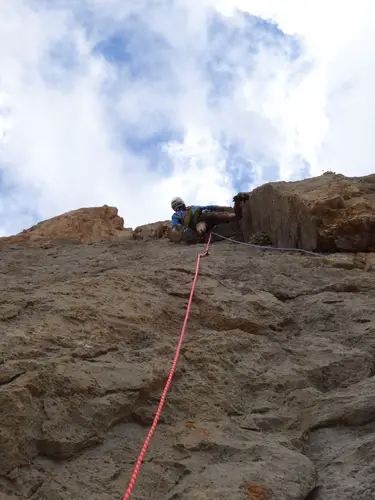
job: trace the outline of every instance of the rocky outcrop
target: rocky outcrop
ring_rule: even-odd
[[[273,244],[282,247],[293,247],[324,252],[334,252],[338,251],[353,252],[375,251],[375,174],[365,177],[351,178],[332,173],[327,173],[321,176],[294,182],[279,182],[266,184],[254,190],[251,194],[250,199],[244,206],[243,231],[247,242],[253,233],[262,232],[269,235]]]
[[[171,223],[170,219],[165,221],[162,221],[143,225],[139,226],[134,229],[134,239],[136,240],[147,241],[164,238],[167,236],[169,228],[171,227]]]
[[[288,248],[298,248],[321,252],[375,252],[375,175],[358,178],[348,178],[342,175],[331,173],[327,173],[321,176],[300,181],[268,183],[251,192],[249,200],[243,203],[243,218],[240,226],[236,223],[221,224],[215,227],[215,233],[233,239]],[[167,238],[170,227],[170,220],[161,221],[139,226],[134,230],[124,227],[124,219],[118,215],[118,208],[105,206],[75,210],[42,222],[15,236],[0,239],[0,243],[27,243],[47,248],[56,244],[73,242],[80,243],[90,243],[104,241],[128,240],[149,241]],[[233,207],[223,207],[224,211],[233,212]],[[214,236],[212,241],[218,241],[220,237]]]
[[[124,228],[124,219],[118,215],[117,208],[105,205],[101,207],[83,208],[71,211],[41,222],[30,228],[14,236],[4,238],[0,238],[0,243],[28,243],[36,245],[48,246],[65,242],[88,243],[92,243],[102,241],[111,241],[121,239],[133,239],[132,229]]]
[[[359,264],[339,266],[333,256],[327,259],[262,251],[228,242],[212,244],[209,257],[202,259],[201,270],[177,369],[161,418],[140,471],[133,497],[178,500],[338,500],[375,499],[373,456],[375,433],[375,319],[375,286],[372,272],[361,269]],[[47,249],[15,244],[0,248],[0,499],[63,500],[90,498],[105,500],[122,498],[169,372],[183,318],[200,248],[169,244],[165,239],[150,242],[125,240],[78,245],[68,244]]]

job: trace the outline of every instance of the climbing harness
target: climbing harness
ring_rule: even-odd
[[[196,268],[194,277],[183,323],[178,343],[170,372],[164,389],[150,430],[145,440],[137,461],[133,471],[131,479],[123,500],[129,500],[135,484],[143,460],[148,448],[152,436],[157,426],[166,398],[178,361],[183,341],[192,303],[194,292],[198,277],[201,258],[209,255],[209,248],[211,241],[211,235],[210,235],[205,249],[203,253],[197,256]]]

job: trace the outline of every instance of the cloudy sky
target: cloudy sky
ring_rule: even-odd
[[[0,5],[0,235],[14,234],[38,221],[76,208],[106,204],[118,207],[127,227],[170,217],[170,199],[178,194],[191,203],[230,203],[235,191],[251,189],[270,180],[293,180],[331,170],[349,175],[364,175],[374,171],[375,90],[375,46],[374,39],[375,3],[365,0],[211,0],[1,0]]]

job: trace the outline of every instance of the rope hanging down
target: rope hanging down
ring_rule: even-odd
[[[145,440],[142,448],[133,471],[131,479],[123,500],[129,500],[133,490],[145,455],[149,446],[152,436],[156,429],[166,398],[176,368],[184,338],[186,328],[189,316],[196,284],[198,277],[201,258],[208,255],[212,235],[214,235],[230,242],[268,250],[285,251],[295,251],[320,257],[324,257],[326,256],[302,249],[292,248],[281,248],[257,245],[238,241],[220,235],[214,232],[211,232],[205,250],[202,254],[198,254],[195,273],[188,302],[184,320],[175,354],[170,372],[164,389],[150,430]]]
[[[166,398],[168,390],[169,390],[176,367],[179,357],[189,316],[196,284],[199,272],[200,263],[201,257],[208,256],[209,248],[211,241],[211,233],[210,235],[205,250],[202,254],[198,254],[195,273],[188,302],[184,320],[171,369],[164,389],[150,430],[145,440],[137,461],[133,471],[131,479],[123,500],[129,500],[135,484],[143,460],[149,446],[150,442],[158,423]]]

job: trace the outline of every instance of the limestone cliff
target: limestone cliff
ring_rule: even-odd
[[[141,470],[132,499],[189,500],[372,500],[375,496],[374,466],[375,428],[375,283],[372,269],[373,253],[333,254],[325,258],[258,250],[241,244],[224,242],[214,243],[203,261],[181,355],[164,410]],[[21,500],[122,499],[134,465],[154,415],[167,377],[180,331],[195,268],[196,255],[204,246],[172,245],[156,231],[151,235],[144,230],[143,236],[77,244],[67,238],[45,237],[53,246],[29,244],[31,240],[3,240],[0,251],[0,500]]]
[[[344,251],[348,252],[367,251],[375,251],[375,174],[365,177],[349,178],[339,174],[327,173],[321,176],[294,182],[279,182],[266,184],[254,190],[251,194],[250,199],[245,205],[243,227],[246,241],[255,232],[264,232],[269,234],[273,244],[282,247],[294,247],[327,252]]]

